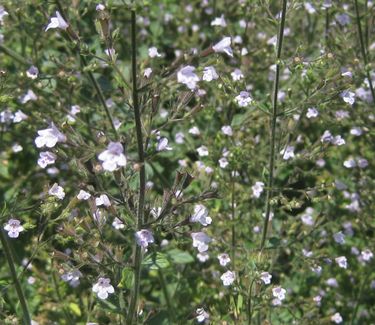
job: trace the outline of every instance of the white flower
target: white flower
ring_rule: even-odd
[[[100,196],[95,199],[95,203],[97,207],[103,205],[106,207],[107,207],[111,206],[111,203],[107,195],[105,194],[101,194]]]
[[[184,133],[180,132],[177,132],[175,136],[175,142],[178,144],[183,144],[185,140],[184,141],[185,136]]]
[[[36,94],[30,89],[29,89],[26,94],[25,94],[19,98],[21,103],[24,104],[30,101],[36,101],[38,98]]]
[[[313,266],[310,268],[312,272],[316,273],[317,275],[321,275],[322,269],[323,268],[319,265],[315,265],[317,266]]]
[[[263,272],[260,274],[260,278],[266,285],[271,283],[272,275],[267,272]]]
[[[348,168],[352,168],[356,167],[357,164],[355,159],[351,158],[346,160],[345,160],[343,164],[344,166],[344,167]]]
[[[228,271],[223,274],[222,275],[220,278],[222,281],[224,286],[229,286],[235,281],[236,275],[235,277],[235,272],[229,271]]]
[[[20,152],[24,149],[23,148],[20,144],[16,143],[14,145],[13,143],[12,150],[15,154],[16,153]]]
[[[112,221],[112,225],[115,229],[120,230],[118,229],[123,229],[125,227],[124,223],[118,218],[116,216],[113,222]]]
[[[306,117],[310,119],[310,118],[314,118],[318,116],[319,114],[318,110],[314,107],[310,108],[308,108],[306,115]]]
[[[100,277],[98,280],[98,282],[92,287],[93,292],[97,293],[97,296],[101,299],[107,299],[109,294],[110,294],[114,293],[114,288],[110,283],[110,279],[108,278],[104,278]]]
[[[152,232],[146,229],[141,229],[141,230],[136,232],[135,236],[137,244],[143,248],[147,248],[150,243],[154,243],[154,238]]]
[[[358,127],[354,127],[350,130],[350,134],[355,136],[359,136],[363,134],[363,132],[362,128]]]
[[[281,301],[285,299],[286,290],[283,288],[279,286],[272,289],[273,296]]]
[[[52,187],[50,189],[48,193],[53,196],[57,197],[58,199],[63,200],[65,196],[65,193],[63,187],[60,186],[56,183],[54,183]]]
[[[209,258],[209,254],[206,252],[201,252],[203,253],[199,253],[198,252],[197,257],[199,261],[199,262],[203,263],[207,261]]]
[[[45,129],[41,130],[38,131],[38,137],[36,137],[35,142],[36,146],[39,148],[46,146],[46,147],[51,148],[55,146],[58,142],[66,142],[66,136],[58,130],[54,124],[52,123],[50,128]]]
[[[361,252],[361,256],[364,261],[369,261],[373,258],[373,254],[369,249],[365,249],[365,250]]]
[[[340,95],[344,101],[344,102],[349,104],[352,105],[354,104],[355,100],[355,93],[348,90],[345,91],[340,94]]]
[[[39,154],[39,158],[37,162],[38,164],[41,168],[46,168],[47,165],[54,164],[57,157],[55,154],[49,151],[44,151],[46,152],[40,152]]]
[[[225,168],[227,167],[229,163],[226,157],[221,157],[223,158],[220,158],[218,162],[219,162],[219,166],[224,169]]]
[[[250,92],[245,91],[241,91],[239,95],[235,97],[235,101],[237,102],[240,107],[247,107],[253,100],[249,93]]]
[[[214,67],[210,66],[206,67],[205,67],[203,71],[203,75],[202,79],[205,81],[210,82],[210,81],[218,79],[219,77]]]
[[[105,54],[110,58],[115,58],[116,54],[116,52],[114,48],[108,48],[104,50]]]
[[[152,73],[152,68],[149,67],[144,70],[144,74],[143,74],[145,78],[150,78],[150,77]]]
[[[196,318],[199,323],[205,322],[205,321],[209,319],[210,316],[209,315],[203,308],[200,308],[196,309],[196,316],[197,314]]]
[[[322,143],[324,143],[331,142],[333,139],[333,137],[330,131],[329,130],[325,130],[322,136],[321,135],[321,139],[320,139]]]
[[[74,288],[76,288],[80,283],[80,278],[83,276],[81,272],[77,269],[73,269],[73,270],[67,272],[62,275],[61,278],[64,282],[69,282],[69,285]]]
[[[253,192],[252,196],[256,198],[259,198],[264,189],[264,185],[266,185],[262,182],[256,182],[255,185],[252,186],[252,192]]]
[[[216,53],[226,53],[228,56],[233,57],[233,52],[231,47],[231,37],[224,37],[221,41],[214,45],[212,48]]]
[[[226,125],[221,128],[222,133],[228,136],[232,136],[233,135],[233,131],[231,126],[230,125]]]
[[[343,318],[342,317],[340,314],[341,313],[335,313],[335,314],[331,316],[331,321],[337,324],[339,324],[343,322]]]
[[[193,222],[198,222],[204,226],[209,226],[207,225],[211,224],[212,220],[209,216],[208,218],[208,211],[206,207],[204,205],[200,204],[196,204],[194,208],[194,212],[190,218],[190,221]]]
[[[159,151],[169,151],[173,149],[169,146],[168,147],[168,142],[169,142],[167,138],[165,137],[163,137],[159,139],[156,150]]]
[[[126,166],[127,161],[125,156],[123,153],[124,150],[122,144],[119,142],[110,142],[106,150],[99,154],[98,159],[102,161],[102,165],[104,170],[111,171],[111,172],[118,169],[119,167],[123,167]]]
[[[80,200],[88,200],[91,196],[91,194],[83,190],[80,190],[79,194],[77,195],[77,199]]]
[[[306,10],[309,14],[313,14],[317,11],[316,10],[311,3],[307,2],[304,5]]]
[[[208,150],[206,146],[202,146],[198,148],[197,149],[198,155],[202,157],[204,156],[208,156],[209,154]]]
[[[237,68],[238,69],[236,69],[232,72],[231,73],[231,74],[233,81],[238,81],[244,78],[244,76],[241,70]]]
[[[338,146],[344,145],[346,143],[344,139],[340,136],[342,135],[338,135],[336,136],[332,139],[331,143]]]
[[[39,72],[38,68],[32,65],[26,72],[27,77],[34,80],[35,79],[38,77]]]
[[[0,5],[0,25],[3,24],[3,20],[5,16],[9,15],[8,13],[3,6]]]
[[[211,238],[208,236],[203,232],[198,232],[196,233],[191,233],[191,236],[193,240],[193,247],[196,247],[200,253],[204,252],[208,250],[208,245],[211,241]]]
[[[96,11],[101,11],[105,10],[105,6],[102,4],[98,4],[96,7]]]
[[[366,168],[367,167],[369,163],[368,163],[367,159],[363,158],[358,158],[357,161],[358,167],[364,169],[362,168]]]
[[[347,260],[345,256],[341,256],[336,258],[335,259],[336,262],[340,268],[345,268],[346,270],[347,266]]]
[[[4,227],[4,231],[5,229],[8,233],[8,236],[11,238],[18,238],[20,232],[24,231],[24,229],[19,220],[11,218]]]
[[[178,82],[186,85],[189,89],[193,90],[197,87],[197,83],[200,79],[195,73],[195,67],[191,66],[186,66],[182,68],[177,72],[177,80]]]
[[[336,242],[342,245],[345,244],[345,236],[342,232],[341,230],[340,232],[338,232],[333,235],[335,242]]]
[[[221,17],[217,17],[211,22],[211,26],[215,26],[226,27],[227,25],[225,20],[224,15],[221,15]]]
[[[193,135],[200,135],[200,131],[198,127],[194,126],[195,127],[190,128],[188,132]]]
[[[17,110],[14,115],[13,119],[13,123],[18,123],[27,119],[29,117],[20,110]]]
[[[292,158],[294,158],[295,154],[294,156],[294,151],[295,147],[293,146],[287,146],[286,148],[280,151],[280,153],[282,156],[284,160],[288,160]]]
[[[65,30],[69,27],[69,25],[63,18],[59,12],[60,11],[56,11],[56,17],[51,17],[51,21],[46,28],[45,31],[47,31],[52,28],[53,29],[57,28]]]
[[[148,54],[150,58],[161,57],[161,56],[160,52],[159,54],[157,49],[156,47],[152,47],[148,49]]]
[[[231,262],[231,260],[228,254],[224,253],[220,254],[217,257],[221,266],[225,266]]]

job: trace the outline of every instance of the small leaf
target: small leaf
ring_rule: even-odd
[[[125,267],[122,271],[122,275],[121,280],[118,286],[118,287],[123,288],[129,289],[132,288],[134,280],[134,275],[133,270],[129,267]]]
[[[80,317],[81,315],[81,311],[78,304],[74,303],[69,303],[69,307],[70,309],[76,316]]]
[[[149,255],[145,258],[142,264],[149,267],[151,270],[160,269],[166,268],[170,266],[170,264],[168,260],[166,255],[162,253],[158,252]]]
[[[173,249],[169,251],[168,250],[167,254],[174,264],[185,264],[194,262],[194,259],[192,255],[191,255],[187,252],[177,249]]]

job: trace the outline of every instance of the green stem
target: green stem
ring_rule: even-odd
[[[3,230],[1,228],[0,230],[0,238],[9,267],[12,279],[19,299],[23,315],[23,322],[25,325],[29,325],[31,324],[31,320],[28,308],[26,299],[20,283],[18,278],[12,253],[10,248],[5,234]]]
[[[145,190],[146,181],[145,166],[143,143],[142,126],[140,110],[138,98],[137,79],[137,55],[136,32],[136,13],[134,8],[131,12],[131,30],[132,64],[132,93],[134,113],[136,133],[138,153],[138,158],[140,166],[140,171],[139,178],[140,182],[137,215],[137,222],[136,226],[137,230],[142,229],[144,222],[144,212]],[[136,244],[134,263],[134,285],[131,297],[129,309],[127,317],[127,324],[132,325],[137,306],[140,287],[142,254],[141,247]]]
[[[366,72],[366,76],[368,80],[371,93],[372,95],[374,105],[375,103],[375,93],[370,74],[368,67],[368,63],[363,36],[360,17],[359,13],[358,0],[355,0],[356,21],[357,25],[360,43],[360,46],[363,60],[365,67]]]
[[[252,291],[253,285],[255,281],[255,277],[251,282],[250,286],[249,287],[248,297],[247,310],[248,321],[248,325],[251,325],[252,323]]]
[[[355,321],[356,315],[358,311],[360,300],[361,297],[366,284],[368,283],[368,280],[371,274],[369,271],[368,273],[364,279],[360,288],[358,294],[355,305],[351,319],[351,320],[350,324],[353,325],[355,324]]]
[[[31,64],[30,62],[20,55],[9,48],[5,46],[0,44],[0,51],[11,57],[20,63],[24,65],[30,66]]]
[[[271,134],[270,153],[268,167],[269,165],[269,174],[267,184],[266,207],[266,213],[263,230],[262,238],[260,248],[261,252],[263,250],[267,235],[267,230],[270,216],[271,206],[271,200],[273,195],[274,173],[275,152],[276,132],[276,125],[278,112],[277,101],[279,84],[280,66],[280,62],[285,22],[287,0],[283,0],[283,4],[282,13],[279,29],[277,46],[276,67],[276,72],[274,81],[273,100],[272,118],[271,125]]]
[[[169,318],[169,320],[173,325],[175,321],[174,316],[174,312],[172,306],[171,300],[169,294],[165,280],[162,270],[159,269],[158,272],[159,278],[162,288],[163,293],[165,298],[168,310]]]

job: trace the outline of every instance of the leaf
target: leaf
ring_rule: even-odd
[[[70,309],[76,316],[80,317],[81,315],[81,311],[79,305],[75,303],[69,303],[69,307]]]
[[[147,256],[144,260],[142,264],[142,265],[147,266],[152,270],[162,269],[166,268],[170,266],[170,264],[168,260],[166,255],[162,253],[158,252],[157,253],[153,253]]]
[[[194,262],[194,259],[192,255],[190,255],[190,253],[183,251],[179,249],[173,249],[167,252],[168,257],[172,260],[173,264],[185,264]]]
[[[134,273],[131,267],[125,267],[122,271],[122,276],[119,284],[118,287],[123,288],[129,289],[132,288],[134,280]]]
[[[272,237],[269,239],[269,242],[272,246],[277,247],[275,246],[279,246],[280,242],[280,239],[276,237]]]

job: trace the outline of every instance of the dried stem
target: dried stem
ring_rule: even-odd
[[[276,72],[274,81],[273,100],[273,104],[271,126],[271,134],[270,153],[268,166],[269,172],[267,184],[266,209],[266,213],[263,230],[262,238],[260,248],[261,252],[263,250],[267,234],[267,230],[270,216],[271,206],[271,200],[273,195],[274,173],[275,153],[276,131],[276,125],[278,113],[277,101],[279,84],[280,66],[280,62],[285,22],[287,0],[283,0],[283,5],[281,19],[279,29],[277,45],[276,68]]]
[[[131,12],[131,36],[132,58],[132,93],[134,113],[136,133],[137,140],[138,156],[140,167],[139,181],[140,179],[137,217],[137,229],[141,230],[144,223],[144,213],[145,187],[146,181],[143,142],[141,118],[138,98],[137,79],[137,55],[136,32],[136,13],[134,7]],[[134,285],[131,297],[129,309],[127,317],[127,325],[132,325],[138,303],[138,299],[140,288],[142,253],[140,246],[136,245],[134,261]]]

